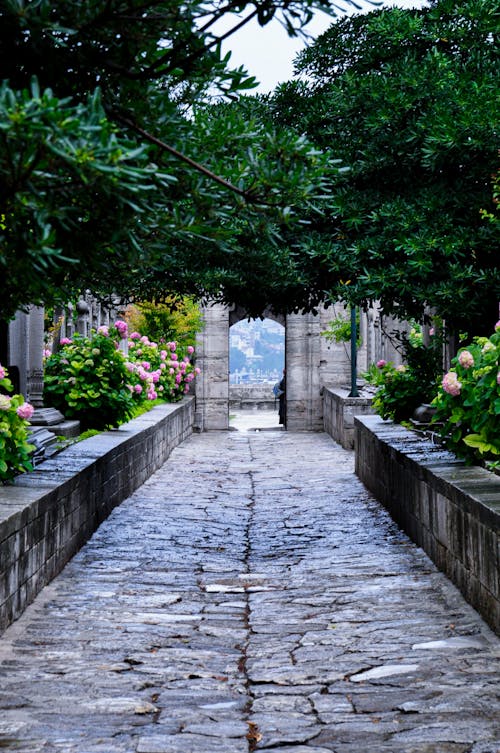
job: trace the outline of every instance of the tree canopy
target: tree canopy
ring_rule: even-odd
[[[296,70],[308,79],[283,85],[268,102],[274,122],[304,133],[320,148],[331,149],[351,170],[340,175],[328,211],[314,222],[307,253],[307,264],[320,266],[327,295],[363,305],[379,299],[384,312],[401,317],[420,317],[429,308],[446,319],[450,326],[478,332],[483,325],[490,329],[497,319],[500,294],[499,232],[495,217],[492,174],[498,170],[498,116],[499,110],[498,51],[499,9],[496,0],[439,0],[427,8],[407,10],[395,8],[341,19],[297,58]]]
[[[3,80],[0,90],[0,273],[2,277],[1,319],[11,317],[19,306],[67,299],[79,289],[90,288],[98,294],[164,296],[171,292],[214,295],[229,302],[239,295],[256,309],[276,295],[293,288],[298,298],[294,305],[308,304],[310,295],[298,285],[277,239],[285,227],[300,220],[302,211],[313,208],[325,193],[331,165],[304,137],[281,127],[274,130],[234,105],[213,106],[214,97],[235,98],[255,85],[242,68],[233,70],[221,50],[222,39],[254,16],[262,26],[278,15],[289,33],[298,34],[316,7],[329,7],[329,0],[167,0],[64,0],[0,0],[0,64]],[[217,32],[217,24],[224,18],[235,19],[228,33]],[[336,7],[347,7],[352,0],[342,0]],[[269,265],[280,272],[269,276]]]

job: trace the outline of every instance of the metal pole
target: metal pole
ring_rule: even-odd
[[[352,305],[350,310],[351,320],[351,390],[348,397],[358,397],[359,393],[357,387],[357,335],[356,312],[356,308]]]

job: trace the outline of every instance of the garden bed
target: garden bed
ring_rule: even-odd
[[[500,634],[500,477],[480,467],[467,466],[448,451],[397,424],[383,420],[377,416],[360,416],[355,418],[356,444],[356,473],[367,487],[388,510],[395,521],[430,557],[435,563],[457,586],[472,606],[477,610],[496,632]]]
[[[143,483],[165,462],[173,448],[193,432],[194,398],[184,398],[181,403],[158,405],[150,411],[112,431],[104,432],[71,446],[54,457],[40,464],[34,471],[17,477],[12,485],[0,486],[0,632],[19,616],[40,590],[56,576],[68,561],[88,539],[110,512]]]

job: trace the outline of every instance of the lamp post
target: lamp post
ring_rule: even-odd
[[[356,308],[351,305],[350,313],[351,331],[351,335],[350,339],[351,343],[351,390],[348,397],[358,397],[359,395],[357,384],[357,335],[356,312]]]

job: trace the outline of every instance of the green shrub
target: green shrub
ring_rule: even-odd
[[[200,370],[192,364],[194,348],[191,344],[182,349],[173,341],[159,345],[137,332],[128,335],[128,327],[124,321],[118,320],[111,329],[104,326],[93,333],[91,338],[75,335],[72,340],[62,339],[59,353],[47,357],[45,365],[45,386],[44,395],[47,403],[60,410],[68,417],[80,420],[82,430],[91,429],[101,430],[117,426],[135,415],[137,407],[148,401],[153,401],[159,398],[171,402],[179,400],[190,391],[191,383]],[[128,354],[126,358],[119,348],[119,341],[128,339]]]
[[[90,338],[76,334],[71,341],[63,340],[59,353],[50,356],[45,363],[44,398],[48,404],[60,410],[67,418],[80,420],[82,430],[91,429],[101,430],[115,427],[127,420],[131,416],[134,405],[125,358],[118,348],[118,341],[107,334],[107,328],[102,328]]]
[[[33,406],[26,402],[22,395],[7,395],[13,388],[5,368],[0,365],[0,481],[4,483],[10,480],[21,472],[32,470],[33,467],[30,460],[30,456],[35,447],[28,442],[28,431],[29,421],[34,411]]]
[[[432,403],[437,408],[434,420],[440,424],[440,431],[448,448],[470,463],[480,460],[498,460],[500,453],[500,322],[498,322],[494,333],[490,338],[476,337],[471,345],[460,350],[452,362],[452,368],[443,378],[438,394]]]
[[[381,360],[364,375],[367,381],[375,385],[377,390],[373,400],[374,410],[383,418],[399,422],[410,419],[417,408],[424,403],[430,403],[435,397],[442,369],[441,339],[434,335],[429,346],[424,346],[420,332],[413,330],[409,336],[402,336],[402,343],[406,364],[396,367],[392,363]]]

